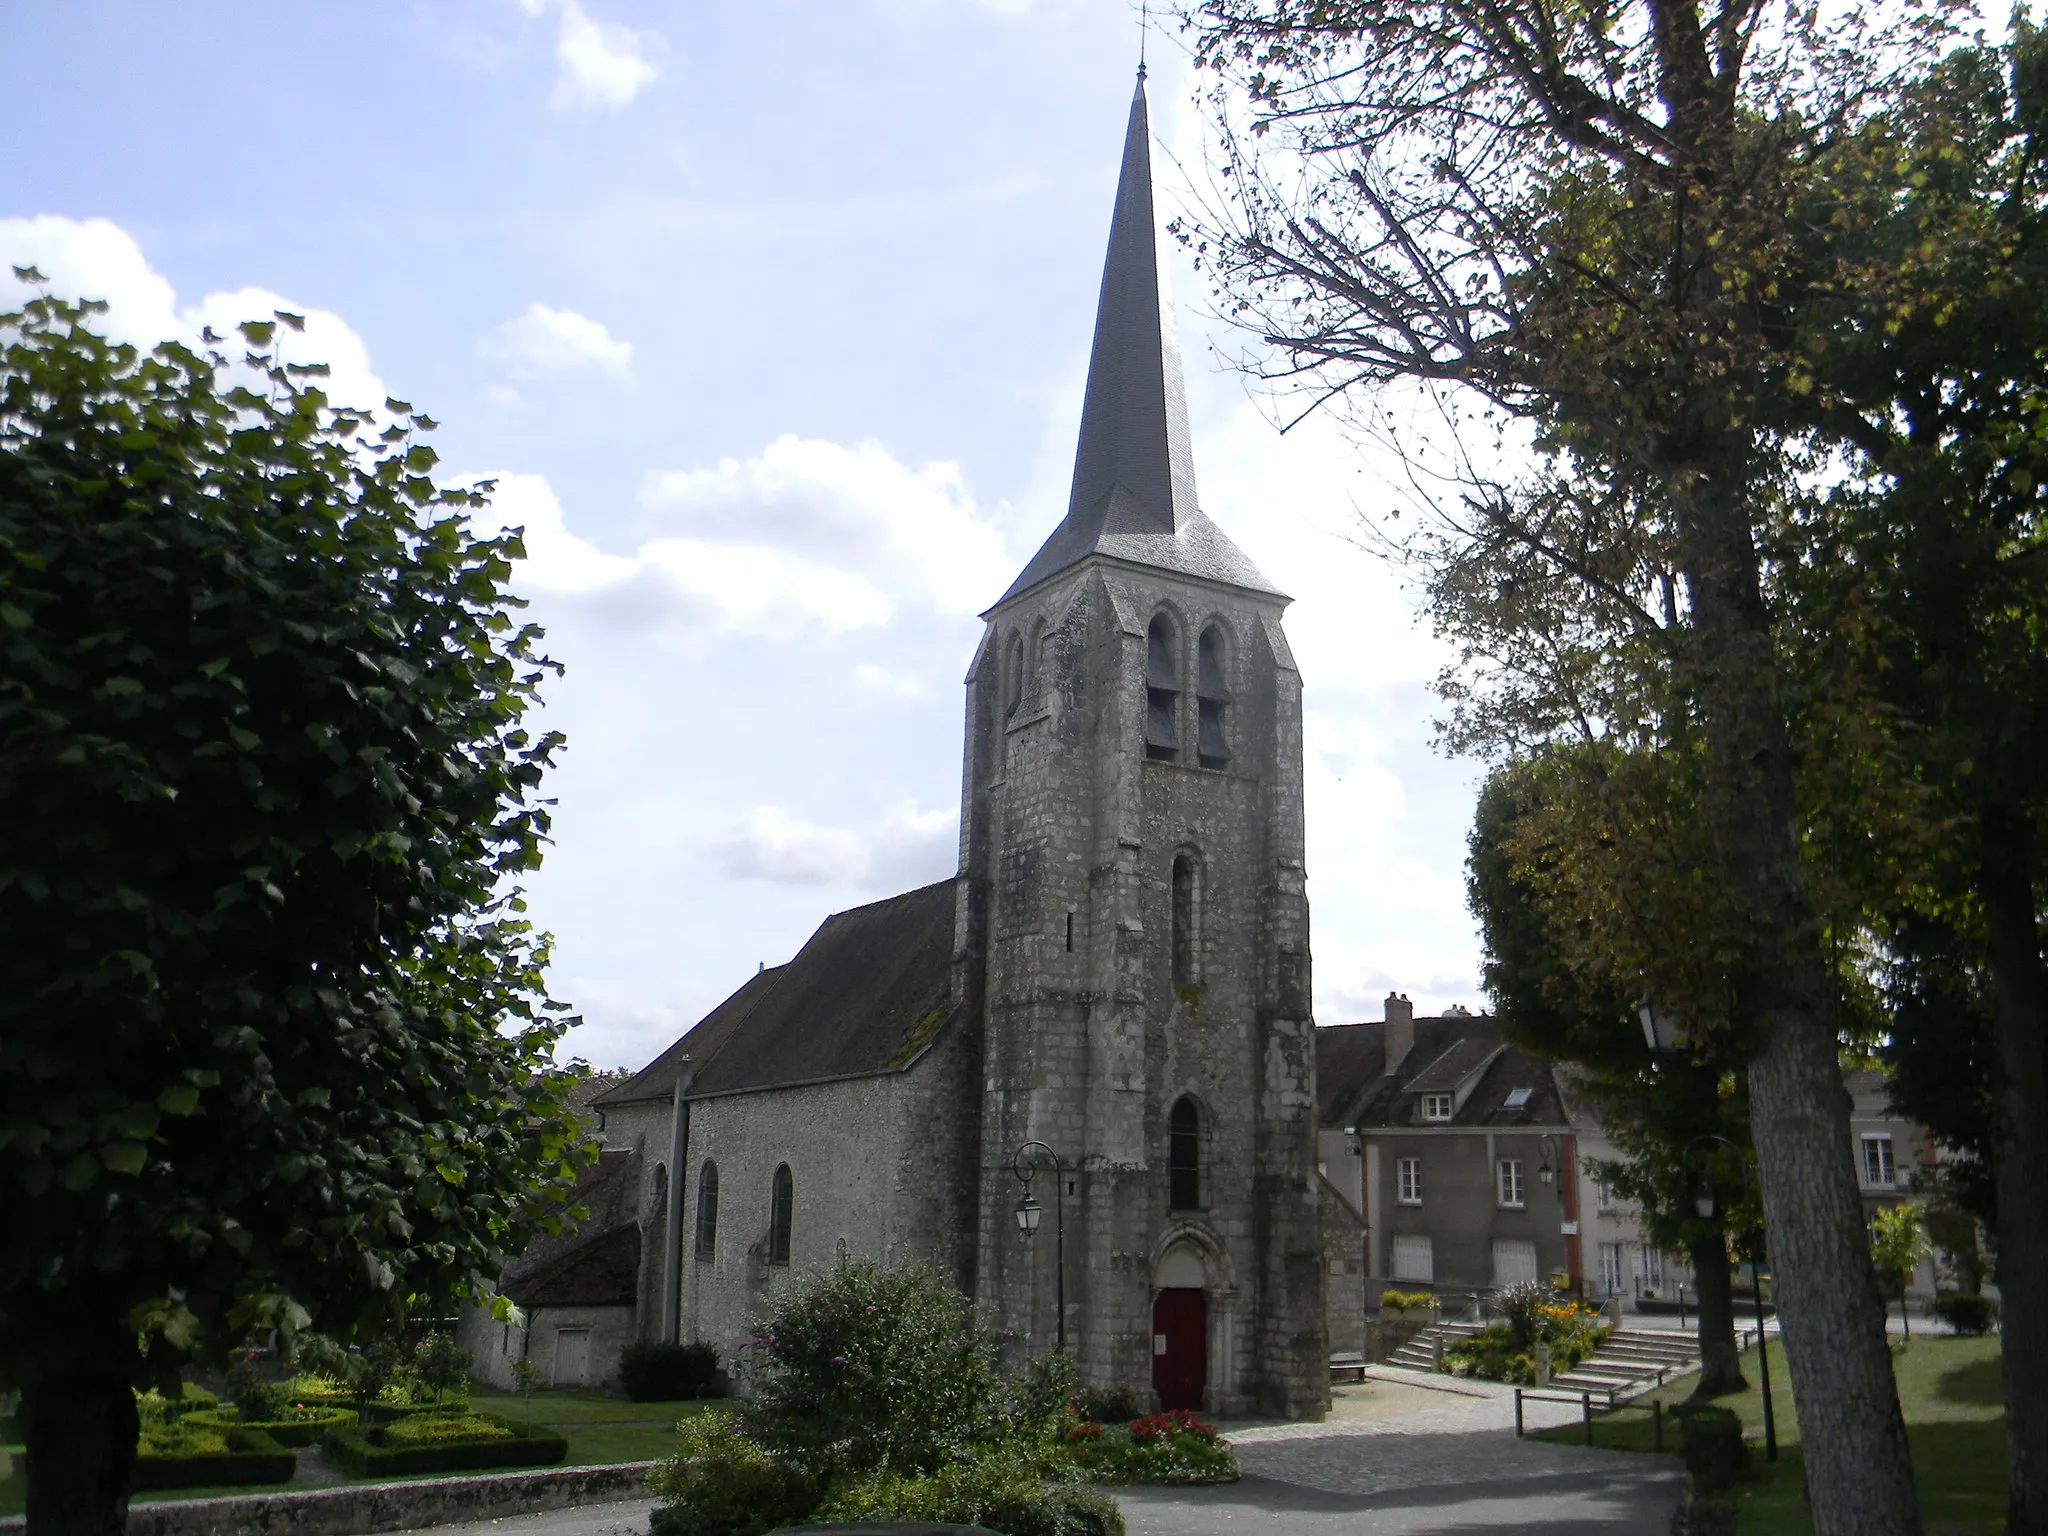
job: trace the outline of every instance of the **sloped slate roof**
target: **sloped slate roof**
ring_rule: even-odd
[[[1280,596],[1276,589],[1198,507],[1182,371],[1173,314],[1158,260],[1148,112],[1142,72],[1132,101],[1099,298],[1067,515],[1000,599],[997,607],[1093,554]]]
[[[635,1299],[640,1247],[637,1207],[642,1165],[638,1152],[609,1149],[580,1174],[569,1202],[590,1212],[581,1227],[559,1238],[543,1238],[507,1266],[500,1289],[520,1306],[631,1304]]]
[[[635,1077],[598,1104],[670,1097],[679,1078],[689,1099],[906,1068],[945,1025],[950,1007],[956,883],[950,880],[829,917],[789,963],[758,973]]]
[[[1416,1018],[1412,1048],[1391,1077],[1384,1071],[1385,1025],[1381,1021],[1317,1029],[1318,1098],[1322,1125],[1332,1128],[1386,1129],[1413,1125],[1414,1094],[1424,1085],[1446,1092],[1479,1064],[1492,1059],[1449,1123],[1453,1127],[1560,1125],[1571,1123],[1552,1068],[1502,1040],[1497,1022],[1485,1014]],[[1530,1088],[1529,1103],[1515,1110],[1504,1104],[1512,1089]]]

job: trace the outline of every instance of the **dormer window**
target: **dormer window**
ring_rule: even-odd
[[[1453,1111],[1453,1095],[1449,1093],[1425,1093],[1420,1096],[1421,1119],[1426,1122],[1447,1122],[1451,1120]]]
[[[1180,756],[1176,718],[1180,688],[1176,659],[1177,639],[1172,623],[1165,614],[1153,617],[1147,633],[1145,746],[1147,758],[1164,761],[1178,761]]]
[[[1225,768],[1231,757],[1226,726],[1226,713],[1230,696],[1225,683],[1224,642],[1219,628],[1212,624],[1202,633],[1198,648],[1197,688],[1198,702],[1198,761],[1203,768]]]

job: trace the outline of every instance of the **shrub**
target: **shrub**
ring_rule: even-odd
[[[178,1424],[143,1433],[129,1486],[133,1492],[212,1486],[241,1486],[285,1482],[295,1476],[296,1455],[258,1431],[247,1429],[214,1429]]]
[[[1446,1351],[1446,1361],[1453,1373],[1488,1380],[1529,1384],[1535,1381],[1535,1349],[1539,1344],[1548,1348],[1552,1373],[1569,1371],[1595,1352],[1610,1331],[1598,1322],[1599,1313],[1578,1303],[1556,1304],[1546,1298],[1529,1317],[1527,1338],[1519,1337],[1513,1320],[1491,1325],[1473,1337],[1453,1343]]]
[[[1997,1317],[1996,1307],[1992,1299],[1979,1293],[1954,1292],[1937,1296],[1928,1308],[1933,1316],[1949,1325],[1956,1333],[1977,1336],[1987,1333]]]
[[[368,1437],[373,1444],[389,1447],[436,1444],[467,1440],[491,1440],[513,1438],[517,1432],[510,1423],[477,1414],[423,1414],[403,1417],[370,1432]]]
[[[285,1447],[301,1447],[316,1444],[333,1431],[354,1426],[358,1420],[355,1412],[326,1403],[311,1405],[295,1403],[288,1405],[278,1419],[252,1422],[241,1418],[237,1410],[196,1410],[183,1416],[182,1423],[224,1429],[241,1428],[259,1431]]]
[[[1542,1310],[1553,1305],[1554,1296],[1546,1285],[1532,1280],[1511,1285],[1494,1292],[1493,1302],[1506,1319],[1516,1345],[1524,1351],[1537,1342],[1538,1326]]]
[[[1391,1289],[1383,1291],[1378,1303],[1382,1315],[1416,1312],[1433,1312],[1437,1306],[1437,1299],[1434,1293],[1426,1291],[1407,1292]]]
[[[1714,1407],[1699,1407],[1678,1415],[1680,1454],[1698,1486],[1710,1491],[1728,1486],[1741,1472],[1746,1463],[1746,1448],[1743,1441],[1740,1421],[1731,1410]]]
[[[436,1332],[428,1335],[415,1346],[410,1363],[412,1374],[420,1388],[432,1393],[434,1403],[441,1404],[445,1393],[466,1389],[472,1358],[469,1352],[460,1348],[450,1334]]]
[[[1124,1424],[1140,1416],[1141,1407],[1134,1392],[1124,1387],[1088,1388],[1079,1393],[1074,1403],[1075,1410],[1083,1420],[1101,1424]]]
[[[839,1489],[816,1509],[813,1520],[857,1523],[890,1520],[972,1526],[1004,1536],[1123,1536],[1125,1526],[1113,1500],[1080,1482],[1074,1470],[1030,1447],[1012,1445],[952,1463],[930,1476],[907,1476],[893,1471],[871,1476]]]
[[[653,1512],[652,1536],[756,1536],[806,1518],[816,1501],[815,1485],[789,1459],[768,1452],[745,1435],[729,1413],[709,1412],[684,1419],[678,1428],[678,1452],[654,1468],[648,1477],[648,1489],[665,1503]]]
[[[250,1350],[239,1357],[229,1372],[228,1385],[231,1398],[243,1421],[251,1423],[272,1421],[282,1417],[290,1402],[290,1387],[285,1383],[272,1379],[264,1369],[256,1352]]]
[[[560,1462],[567,1453],[568,1441],[553,1430],[489,1419],[487,1432],[470,1432],[458,1438],[439,1438],[433,1425],[462,1424],[472,1416],[409,1415],[380,1428],[335,1430],[325,1441],[327,1457],[358,1477],[550,1465]]]
[[[931,1267],[916,1263],[884,1268],[868,1263],[851,1263],[802,1275],[777,1296],[754,1341],[753,1400],[742,1412],[745,1431],[767,1449],[797,1457],[812,1474],[863,1473],[886,1466],[904,1472],[930,1473],[955,1452],[996,1439],[1004,1426],[1001,1390],[969,1303]]]
[[[713,1394],[720,1361],[715,1347],[703,1342],[686,1344],[641,1342],[630,1345],[621,1354],[620,1379],[627,1397],[635,1401],[665,1401],[696,1398]]]

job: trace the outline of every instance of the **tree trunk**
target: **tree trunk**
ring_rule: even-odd
[[[1802,863],[1794,766],[1776,650],[1744,494],[1751,481],[1746,434],[1731,426],[1704,452],[1696,440],[1686,455],[1695,480],[1673,496],[1681,511],[1681,559],[1695,618],[1689,662],[1701,698],[1711,761],[1708,807],[1723,883],[1746,930],[1730,978],[1758,1041],[1748,1072],[1751,1114],[1778,1306],[1799,1420],[1815,1536],[1919,1536],[1918,1504],[1885,1328],[1886,1307],[1871,1258],[1852,1151],[1847,1098],[1838,1063],[1832,987]]]
[[[1716,1235],[1688,1244],[1698,1302],[1697,1336],[1701,1355],[1701,1373],[1691,1398],[1700,1402],[1748,1389],[1741,1370],[1736,1338],[1731,1279],[1724,1236]]]
[[[1997,1277],[2001,1296],[2002,1361],[2009,1465],[2007,1531],[2013,1536],[2048,1536],[2048,977],[2044,972],[2031,860],[2032,843],[2024,818],[1988,813],[1981,820],[1983,855],[1981,889],[1987,920],[2000,1069],[1994,1087],[1993,1171],[1998,1209]]]
[[[139,1425],[133,1387],[134,1337],[115,1325],[94,1349],[77,1351],[62,1367],[47,1369],[26,1389],[24,1406],[28,1483],[26,1514],[27,1536],[125,1536],[130,1481],[135,1464]]]

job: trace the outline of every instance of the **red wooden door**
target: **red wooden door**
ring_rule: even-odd
[[[1162,1410],[1182,1409],[1200,1412],[1206,1383],[1206,1309],[1204,1293],[1200,1288],[1165,1288],[1157,1294],[1153,1318],[1154,1382]]]

